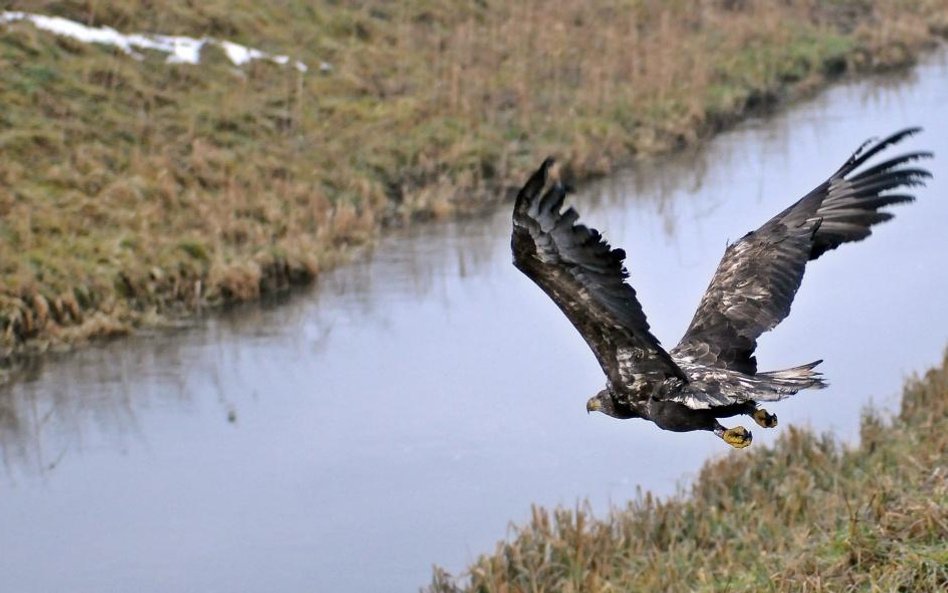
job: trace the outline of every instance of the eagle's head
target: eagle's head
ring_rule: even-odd
[[[625,406],[618,407],[614,398],[608,389],[604,389],[599,392],[588,400],[586,405],[587,413],[595,411],[600,412],[612,417],[620,419],[627,419],[639,416]]]

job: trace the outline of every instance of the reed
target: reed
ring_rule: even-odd
[[[260,61],[235,69],[216,48],[207,48],[201,65],[168,64],[152,53],[140,62],[110,48],[86,45],[39,31],[23,22],[0,27],[0,358],[109,332],[231,301],[248,299],[309,280],[389,225],[452,215],[501,198],[543,155],[556,153],[576,178],[604,174],[639,154],[667,151],[699,140],[751,112],[846,72],[907,64],[948,29],[948,11],[939,0],[786,0],[704,0],[697,2],[650,0],[525,0],[521,2],[341,1],[334,2],[211,0],[198,3],[146,0],[14,0],[10,9],[58,15],[127,32],[147,31],[225,38],[307,62],[309,73]]]

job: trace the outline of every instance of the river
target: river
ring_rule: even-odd
[[[599,513],[634,496],[639,488],[672,495],[711,456],[742,455],[708,433],[668,434],[649,424],[585,414],[584,403],[604,382],[593,356],[557,308],[509,263],[509,203],[484,216],[391,232],[360,260],[322,276],[317,286],[276,304],[240,307],[177,331],[145,333],[39,363],[0,393],[0,592],[183,592],[413,591],[429,582],[432,563],[456,572],[507,534],[508,523],[528,520],[531,503],[573,505],[586,498]],[[948,337],[948,53],[933,54],[909,74],[841,84],[776,116],[751,121],[696,150],[641,164],[600,182],[585,184],[572,199],[586,221],[628,252],[628,267],[655,334],[670,348],[682,333],[726,245],[775,214],[824,179],[862,140],[915,124],[927,130],[894,150],[934,149],[933,181],[866,242],[845,246],[810,265],[789,319],[761,340],[758,356],[762,370],[826,359],[821,368],[832,386],[772,406],[782,425],[769,432],[753,425],[755,447],[765,446],[794,423],[854,440],[866,404],[893,411],[904,378],[939,361]]]

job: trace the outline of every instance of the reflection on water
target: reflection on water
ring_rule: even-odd
[[[0,550],[3,591],[214,591],[411,590],[427,581],[432,562],[457,570],[503,535],[508,520],[526,520],[530,504],[570,504],[587,497],[599,511],[634,495],[638,486],[669,494],[710,455],[734,454],[710,434],[665,434],[648,424],[585,415],[584,400],[601,387],[603,376],[583,342],[552,303],[510,265],[508,206],[489,215],[390,234],[364,259],[323,277],[315,289],[276,306],[242,307],[171,335],[146,335],[89,349],[31,368],[0,394]],[[948,216],[948,71],[942,54],[908,77],[842,86],[780,117],[754,122],[695,151],[645,164],[587,187],[573,198],[584,218],[629,252],[628,267],[654,330],[670,346],[684,330],[725,246],[805,193],[836,167],[863,138],[917,123],[928,129],[903,149],[935,149],[934,182],[869,241],[831,253],[810,268],[789,319],[761,340],[760,367],[781,368],[822,357],[831,389],[800,395],[775,407],[782,423],[805,423],[852,438],[864,404],[892,405],[904,375],[939,360],[946,337],[945,221]],[[756,429],[755,446],[772,442],[775,433]]]

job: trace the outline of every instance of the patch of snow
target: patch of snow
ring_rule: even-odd
[[[280,65],[285,65],[291,63],[290,57],[283,55],[274,55],[229,41],[206,37],[199,39],[183,36],[172,36],[152,34],[123,34],[109,27],[90,27],[68,19],[15,11],[5,11],[0,14],[0,24],[18,21],[28,21],[40,29],[88,43],[97,43],[116,47],[136,59],[142,59],[142,55],[135,50],[149,49],[169,54],[166,61],[170,63],[180,63],[199,64],[202,47],[208,44],[220,47],[232,63],[239,66],[253,60],[268,60]],[[293,60],[292,64],[300,72],[306,72],[309,68],[301,61]]]

